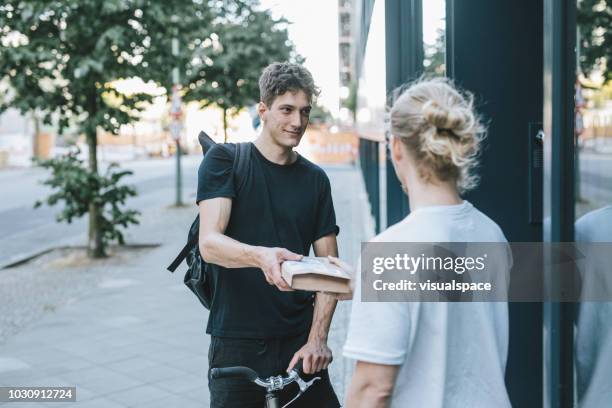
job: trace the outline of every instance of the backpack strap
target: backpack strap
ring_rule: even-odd
[[[248,168],[249,161],[249,157],[251,150],[252,145],[249,141],[245,143],[237,143],[236,146],[235,157],[234,159],[233,170],[235,178],[235,191],[238,195],[246,178],[246,172]]]
[[[176,269],[183,261],[186,257],[190,251],[192,249],[193,245],[197,243],[197,235],[191,238],[172,262],[167,268],[170,272],[174,273]]]
[[[236,184],[236,194],[240,190],[245,178],[246,169],[248,168],[248,159],[251,149],[251,143],[237,143],[234,159],[233,168]],[[167,268],[170,272],[174,272],[187,256],[191,250],[198,242],[198,234],[193,234],[177,256]]]

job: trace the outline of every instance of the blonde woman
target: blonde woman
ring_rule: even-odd
[[[361,302],[360,276],[355,279],[355,292],[344,356],[357,361],[354,374],[347,392],[346,406],[350,408],[361,407],[475,408],[510,407],[504,382],[508,344],[508,304],[499,302],[461,303],[407,302],[403,303]],[[484,130],[474,110],[471,95],[458,91],[448,79],[421,80],[407,88],[396,100],[391,110],[391,129],[390,152],[395,171],[409,199],[410,215],[373,239],[379,242],[508,242],[498,225],[468,202],[461,198],[460,194],[476,186],[477,178],[474,169]],[[504,267],[509,268],[512,259],[508,256],[503,258]]]

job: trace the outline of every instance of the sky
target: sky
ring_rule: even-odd
[[[260,0],[262,7],[271,10],[274,17],[284,17],[291,22],[288,30],[290,38],[295,45],[297,51],[306,59],[305,66],[311,71],[316,82],[322,90],[319,100],[334,116],[338,117],[339,101],[339,66],[338,43],[338,0],[311,0],[307,1],[285,0]],[[425,43],[431,44],[435,43],[436,29],[444,27],[445,0],[428,0],[423,2],[423,38]]]
[[[338,13],[337,0],[312,0],[306,1],[284,0],[261,0],[260,2],[263,7],[271,10],[274,17],[284,17],[291,22],[288,30],[290,38],[295,45],[297,52],[307,59],[304,64],[311,72],[316,84],[321,88],[321,94],[319,98],[319,103],[327,108],[334,116],[338,116],[339,100],[339,73],[338,50]]]
[[[445,0],[427,0],[423,2],[423,39],[424,43],[431,45],[435,43],[437,31],[439,29],[444,29],[445,25],[444,21],[445,17]]]

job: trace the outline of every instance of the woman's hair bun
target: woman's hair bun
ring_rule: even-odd
[[[391,132],[400,138],[415,155],[420,172],[426,178],[435,178],[439,180],[455,179],[458,189],[463,192],[476,186],[478,178],[472,171],[477,164],[477,156],[485,130],[473,108],[473,98],[471,94],[459,91],[448,78],[436,78],[428,80],[421,79],[408,86],[395,102],[391,110]]]

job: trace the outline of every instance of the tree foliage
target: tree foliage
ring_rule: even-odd
[[[82,160],[78,158],[79,151],[75,150],[58,158],[40,161],[40,166],[51,171],[51,176],[42,183],[48,186],[54,191],[45,200],[35,202],[35,208],[45,204],[52,206],[63,203],[63,208],[56,218],[58,222],[66,222],[71,223],[75,218],[79,218],[88,213],[91,204],[95,205],[102,211],[98,212],[98,223],[100,227],[102,241],[105,247],[112,241],[116,241],[120,244],[124,244],[124,238],[120,227],[126,228],[131,224],[138,224],[138,211],[124,208],[125,203],[128,198],[136,195],[136,191],[132,186],[120,185],[121,179],[133,173],[130,171],[120,170],[117,164],[110,164],[104,174],[93,173]]]
[[[328,125],[332,123],[333,119],[331,114],[325,107],[321,105],[316,101],[312,104],[312,107],[310,114],[309,121],[312,124],[326,124]]]
[[[579,59],[580,68],[584,74],[588,76],[591,72],[601,70],[605,67],[603,73],[606,81],[610,81],[612,77],[610,66],[612,63],[612,2],[609,0],[579,0],[577,20],[580,32],[580,61]]]
[[[0,7],[0,35],[2,43],[0,50],[0,77],[9,87],[0,104],[0,112],[10,106],[18,109],[23,113],[38,111],[43,115],[43,121],[50,124],[55,117],[60,131],[71,125],[88,140],[89,170],[94,178],[97,173],[97,129],[117,134],[121,125],[131,122],[153,97],[141,92],[131,93],[123,91],[118,87],[118,80],[136,77],[168,85],[173,61],[179,63],[187,61],[187,55],[172,56],[170,32],[188,44],[195,41],[215,17],[209,4],[199,0],[154,1],[150,0],[78,0],[5,0]],[[99,214],[102,210],[93,199],[89,204],[89,254],[97,258],[104,255],[103,217]]]
[[[225,123],[228,115],[234,115],[241,109],[259,101],[258,79],[263,69],[272,62],[292,61],[303,62],[302,58],[294,52],[294,48],[288,37],[286,20],[273,18],[268,10],[258,10],[250,9],[241,14],[232,13],[232,18],[225,18],[216,27],[210,37],[204,41],[209,51],[205,56],[194,55],[196,59],[201,59],[205,62],[195,69],[189,71],[186,79],[189,84],[184,97],[185,101],[195,100],[201,102],[202,106],[215,105],[223,110]]]
[[[0,109],[12,106],[24,112],[38,110],[43,112],[45,122],[50,123],[55,115],[58,119],[59,130],[63,130],[72,122],[80,133],[91,134],[98,128],[114,133],[118,132],[120,126],[133,120],[146,105],[141,103],[152,99],[150,94],[121,92],[116,80],[139,77],[146,81],[151,80],[169,87],[171,70],[175,63],[188,64],[188,55],[173,57],[171,51],[171,35],[179,36],[184,43],[194,43],[214,17],[211,11],[203,3],[193,0],[162,1],[142,0],[82,0],[76,1],[6,0],[0,7],[0,26],[2,30],[2,46],[0,50],[0,74],[10,83],[9,96],[3,102]]]
[[[253,97],[253,76],[271,59],[283,59],[289,55],[286,30],[280,30],[267,12],[257,10],[256,0],[4,0],[0,5],[0,111],[10,107],[18,108],[22,113],[37,112],[45,123],[56,122],[60,132],[70,126],[78,133],[87,136],[90,177],[97,176],[97,130],[103,130],[117,135],[121,126],[134,120],[155,95],[123,89],[120,80],[138,77],[162,86],[169,96],[172,85],[172,69],[177,66],[183,73],[182,82],[185,100],[205,100],[205,104],[216,103],[227,109],[246,105]],[[91,256],[102,256],[104,221],[98,201],[92,199],[89,203],[89,248]],[[173,38],[180,44],[178,53],[172,51]]]
[[[443,29],[438,29],[436,33],[436,39],[433,45],[425,44],[424,51],[424,60],[423,64],[424,68],[423,73],[429,76],[444,76],[446,69],[446,31]]]

